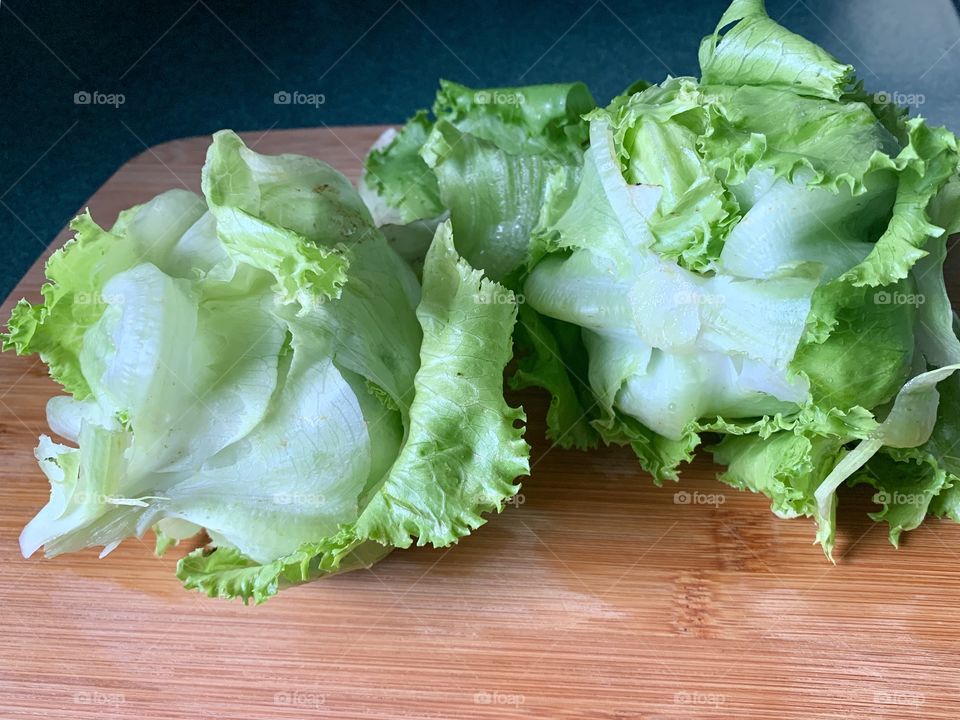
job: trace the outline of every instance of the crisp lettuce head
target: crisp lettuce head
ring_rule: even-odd
[[[550,195],[531,238],[530,267],[522,291],[530,308],[554,321],[579,327],[587,370],[569,367],[565,386],[546,359],[524,371],[555,392],[556,406],[570,405],[570,385],[586,380],[593,396],[592,426],[605,441],[631,445],[656,480],[673,479],[707,434],[726,483],[769,495],[774,511],[785,517],[804,515],[817,519],[819,540],[829,555],[834,543],[835,489],[845,481],[874,484],[894,541],[929,513],[951,515],[954,482],[944,438],[957,423],[956,403],[939,404],[938,383],[951,388],[960,348],[942,278],[946,239],[958,227],[958,146],[953,134],[874,101],[857,82],[851,68],[769,18],[760,0],[736,0],[700,47],[701,78],[674,78],[618,97],[606,108],[589,112],[590,140],[574,190]],[[909,487],[921,501],[910,505],[899,501]]]
[[[185,584],[213,595],[260,602],[286,584],[372,563],[393,548],[418,544],[449,545],[484,522],[483,513],[498,509],[518,488],[514,480],[527,471],[527,449],[518,426],[525,416],[502,399],[502,371],[509,358],[516,304],[511,293],[469,266],[455,251],[449,222],[439,227],[424,262],[422,287],[408,265],[390,248],[348,179],[321,161],[295,155],[262,156],[245,147],[239,137],[227,130],[214,136],[202,174],[203,197],[175,189],[122,213],[114,227],[104,231],[85,213],[72,224],[76,236],[50,259],[41,305],[18,304],[3,343],[22,354],[38,353],[69,394],[48,403],[49,424],[63,442],[42,435],[35,456],[51,484],[51,498],[20,535],[25,556],[41,548],[50,556],[95,545],[108,552],[123,540],[155,529],[161,548],[204,529],[213,544],[182,559],[177,572]]]

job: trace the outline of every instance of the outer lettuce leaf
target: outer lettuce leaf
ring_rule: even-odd
[[[881,290],[837,284],[829,287],[829,294],[820,287],[821,297],[829,298],[827,305],[831,321],[831,331],[821,342],[802,342],[797,349],[790,366],[809,380],[812,400],[823,407],[849,408],[858,405],[873,409],[890,401],[908,378],[913,367],[916,323],[916,303],[907,301],[917,297],[912,282],[902,282]],[[814,308],[807,322],[815,321],[818,305],[815,297]]]
[[[433,108],[435,118],[447,120],[462,132],[492,142],[509,154],[567,154],[571,149],[581,147],[587,138],[587,127],[579,119],[596,106],[586,86],[581,83],[557,84],[475,90],[452,82],[442,80]]]
[[[866,438],[841,459],[817,488],[815,495],[817,503],[818,539],[828,557],[832,557],[834,541],[834,520],[836,509],[836,490],[846,480],[854,475],[885,446],[896,449],[915,448],[924,444],[931,438],[938,419],[939,396],[937,384],[949,378],[960,368],[959,364],[947,366],[919,374],[906,383],[898,394],[885,420]],[[944,477],[928,478],[923,494],[934,494],[944,486]],[[891,529],[891,540],[895,543],[903,526],[898,524]],[[954,408],[949,408],[950,418],[953,419]]]
[[[379,209],[375,216],[378,226],[388,223],[405,224],[420,219],[433,217],[443,212],[444,205],[441,200],[437,180],[419,153],[429,134],[433,124],[425,110],[420,110],[398,131],[389,130],[381,137],[368,154],[364,162],[364,175],[361,181],[361,194],[370,205]]]
[[[42,288],[43,304],[34,306],[22,299],[16,306],[8,323],[8,331],[3,337],[3,350],[13,349],[20,355],[37,353],[48,366],[52,377],[81,400],[91,393],[79,367],[79,356],[84,333],[101,316],[106,304],[101,292],[105,280],[121,269],[128,267],[134,262],[136,249],[127,245],[116,249],[116,237],[103,230],[85,213],[74,220],[70,226],[76,236],[51,256],[46,266],[47,281]]]
[[[527,261],[530,236],[539,219],[548,176],[557,166],[556,161],[546,154],[510,154],[492,142],[460,131],[448,121],[440,120],[420,153],[437,177],[443,206],[449,209],[459,251],[471,265],[483,268],[491,278],[500,281]]]
[[[177,574],[186,589],[198,590],[208,596],[229,599],[241,599],[246,605],[252,600],[257,605],[276,595],[283,587],[332,574],[370,567],[389,553],[390,549],[372,542],[351,549],[340,558],[336,569],[320,569],[317,555],[313,554],[314,545],[269,563],[257,563],[231,547],[220,547],[213,552],[195,551],[181,558],[177,566]]]
[[[357,242],[372,235],[373,223],[370,214],[351,183],[340,173],[325,162],[304,156],[287,154],[274,156],[261,155],[245,147],[241,139],[230,130],[215,133],[202,174],[204,195],[210,208],[219,221],[219,214],[231,209],[289,231],[314,245],[334,247],[342,243]]]
[[[789,180],[800,179],[809,185],[834,190],[845,186],[856,196],[865,191],[864,178],[871,173],[904,166],[906,159],[894,162],[901,148],[897,140],[876,118],[870,106],[860,102],[832,102],[804,96],[775,87],[709,85],[701,88],[704,100],[710,110],[711,128],[701,139],[701,151],[710,165],[721,171],[727,184],[736,185],[743,181],[747,172],[754,167],[768,169]]]
[[[322,348],[324,339],[330,341],[334,360],[338,366],[357,374],[381,392],[390,405],[401,410],[405,418],[412,398],[412,380],[419,366],[419,350],[422,334],[413,309],[419,304],[421,291],[413,274],[400,258],[386,247],[384,240],[377,235],[350,247],[348,251],[351,262],[347,275],[348,279],[336,302],[324,303],[307,315],[289,313],[285,315],[295,335],[305,333]]]
[[[513,296],[500,286],[485,279],[456,255],[449,223],[440,227],[424,267],[423,299],[417,312],[424,333],[420,369],[416,375],[414,399],[410,409],[410,428],[398,458],[356,521],[342,525],[334,535],[302,546],[297,552],[266,565],[254,563],[239,554],[197,551],[180,562],[177,573],[186,585],[216,596],[235,597],[260,602],[273,594],[282,583],[306,580],[317,574],[342,570],[345,563],[359,562],[357,554],[371,553],[372,542],[406,548],[416,538],[418,544],[448,545],[485,522],[480,513],[502,509],[504,501],[518,490],[513,478],[528,471],[528,448],[515,424],[525,419],[521,410],[508,407],[502,397],[502,372],[511,352],[508,333],[517,315]]]
[[[816,491],[821,481],[844,455],[844,445],[851,440],[871,438],[879,424],[868,410],[857,405],[846,412],[834,407],[827,410],[815,405],[807,405],[798,412],[764,417],[754,421],[727,421],[720,418],[712,422],[698,424],[698,431],[725,434],[721,441],[710,448],[715,462],[727,467],[717,478],[739,489],[762,493],[770,499],[772,511],[780,517],[791,518],[800,516],[817,517]],[[833,513],[820,519],[824,533],[835,533],[835,518]]]
[[[882,510],[872,515],[874,519],[888,521],[891,542],[897,546],[902,531],[916,528],[928,514],[960,521],[957,502],[960,497],[960,413],[960,376],[955,374],[940,382],[937,387],[940,397],[935,424],[929,439],[921,445],[911,448],[883,448],[864,466],[863,471],[854,476],[854,481],[870,484],[877,489],[875,500],[883,506]]]
[[[734,0],[719,21],[715,32],[702,40],[699,56],[703,82],[730,85],[762,85],[827,99],[837,100],[851,79],[852,68],[837,61],[815,44],[789,31],[768,17],[762,0]]]
[[[767,437],[756,435],[728,435],[712,449],[714,461],[727,467],[718,477],[722,481],[739,489],[762,493],[770,498],[773,512],[783,518],[816,515],[816,503],[814,494],[820,482],[841,455],[843,438],[792,432],[784,430]]]
[[[512,479],[528,471],[528,447],[522,439],[523,410],[509,407],[503,398],[502,371],[513,353],[508,332],[517,318],[516,301],[508,290],[488,280],[457,256],[449,223],[440,228],[426,260],[423,282],[423,299],[417,312],[424,334],[408,438],[384,485],[355,525],[359,536],[406,548],[414,536],[419,544],[448,545],[485,522],[479,513],[502,509],[503,502],[519,490]]]
[[[275,595],[280,590],[280,579],[283,568],[281,559],[264,565],[245,556],[235,548],[219,548],[211,553],[205,553],[201,550],[192,552],[178,562],[177,574],[187,589],[197,589],[211,597],[234,598],[243,598],[245,603],[252,599],[258,604]]]
[[[421,111],[397,134],[382,138],[369,153],[363,182],[365,198],[381,226],[427,220],[449,211],[460,253],[494,279],[515,287],[519,269],[525,264],[529,253],[529,238],[544,209],[546,197],[567,194],[575,186],[588,129],[581,116],[595,106],[592,98],[582,83],[477,90],[443,80],[434,104],[435,124]],[[424,194],[431,202],[417,203]]]
[[[515,335],[518,354],[517,369],[509,384],[515,389],[538,387],[546,390],[552,395],[546,418],[548,439],[563,448],[591,449],[597,445],[598,435],[590,422],[592,410],[584,363],[585,354],[580,341],[580,332],[576,327],[541,316],[526,305],[521,305]]]
[[[635,453],[642,468],[650,474],[657,485],[661,485],[664,480],[679,480],[679,465],[693,460],[695,450],[700,444],[701,440],[694,423],[684,427],[678,437],[674,438],[665,437],[649,429],[632,417],[624,413],[617,412],[596,421],[594,425],[605,442],[630,446]]]
[[[536,251],[530,240],[537,227],[545,225],[572,199],[579,177],[588,126],[581,117],[595,106],[592,98],[582,83],[477,90],[442,80],[433,109],[437,123],[431,124],[424,112],[419,113],[397,134],[384,135],[369,153],[361,192],[384,231],[405,258],[418,270],[429,240],[430,216],[451,217],[458,249],[468,262],[514,290],[520,288],[522,273]],[[582,382],[552,354],[552,341],[545,326],[537,328],[538,340],[529,332],[538,319],[529,311],[527,328],[518,329],[518,344],[527,346],[515,383],[522,386],[543,383],[554,396],[548,418],[549,436],[559,444],[589,447],[597,441],[575,388]],[[422,193],[433,197],[433,187],[442,202],[415,204]],[[422,164],[433,172],[425,179],[411,182],[411,177],[422,178]],[[568,358],[567,366],[577,362]]]
[[[717,270],[740,277],[771,278],[786,274],[809,274],[827,282],[835,279],[865,259],[873,248],[872,242],[879,235],[892,207],[896,178],[890,172],[874,173],[862,186],[862,194],[854,196],[848,186],[831,187],[805,185],[802,181],[816,177],[806,168],[797,171],[792,181],[776,175],[774,170],[757,167],[746,172],[743,181],[730,187],[745,214],[725,238]]]
[[[894,546],[898,546],[902,532],[917,529],[927,515],[933,500],[942,492],[951,487],[952,483],[945,470],[922,453],[905,453],[896,449],[886,449],[874,456],[862,471],[851,479],[851,484],[866,483],[878,489],[873,499],[884,507],[869,516],[874,520],[888,522],[888,538]]]
[[[928,128],[920,117],[907,122],[909,142],[896,160],[902,165],[892,219],[867,258],[844,275],[841,280],[857,285],[878,286],[890,284],[907,276],[910,269],[926,253],[923,249],[929,238],[941,237],[945,229],[930,222],[927,208],[952,176],[957,172],[958,150],[956,137],[944,128]]]
[[[939,385],[941,398],[936,425],[930,439],[915,450],[916,456],[944,471],[946,475],[944,486],[930,503],[929,512],[936,517],[947,517],[960,523],[960,443],[960,414],[956,411],[960,404],[960,376],[955,375]]]
[[[269,271],[276,280],[275,291],[285,304],[298,304],[303,314],[309,312],[328,299],[336,298],[344,281],[347,263],[342,252],[332,249],[346,242],[357,243],[373,235],[373,224],[367,209],[347,179],[323,161],[292,155],[262,156],[246,148],[238,136],[229,130],[216,133],[203,170],[203,190],[216,221],[218,236],[229,254],[236,260]]]
[[[917,315],[917,349],[932,366],[942,366],[960,362],[960,344],[954,328],[955,315],[946,291],[943,269],[947,251],[947,237],[960,231],[960,178],[953,176],[931,205],[930,213],[935,223],[944,227],[947,231],[938,238],[930,240],[927,245],[928,254],[915,265],[911,273],[915,283],[918,302],[922,298]]]
[[[833,407],[826,410],[816,405],[806,405],[798,411],[764,416],[758,419],[730,420],[722,418],[697,423],[697,431],[719,433],[738,436],[755,434],[761,439],[766,439],[782,431],[789,431],[810,436],[843,438],[845,441],[870,438],[879,425],[873,414],[865,408],[858,406],[845,410]]]
[[[547,154],[565,160],[586,141],[586,126],[579,118],[595,106],[587,88],[581,83],[504,88],[474,89],[442,79],[433,107],[435,121],[445,121],[464,134],[491,143],[508,155]],[[367,155],[361,193],[369,204],[378,208],[378,224],[402,224],[439,215],[444,209],[437,180],[419,154],[434,127],[426,110],[420,110],[398,132],[388,131],[378,141]]]

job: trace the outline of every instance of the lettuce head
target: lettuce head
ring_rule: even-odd
[[[108,231],[84,213],[71,224],[75,237],[49,259],[40,305],[21,301],[13,312],[3,346],[41,357],[68,394],[51,399],[46,409],[53,436],[41,436],[35,457],[51,485],[50,500],[24,529],[20,541],[24,556],[43,548],[48,557],[97,545],[107,554],[125,539],[155,531],[159,549],[204,530],[211,544],[181,559],[176,572],[185,585],[213,595],[261,602],[285,585],[373,563],[393,548],[417,544],[449,545],[484,522],[483,513],[502,508],[528,467],[520,410],[506,405],[501,374],[509,358],[516,305],[512,294],[469,266],[455,251],[449,222],[439,225],[424,260],[421,282],[387,243],[350,181],[322,161],[294,155],[263,156],[246,147],[235,133],[215,134],[202,174],[203,196],[175,189],[122,213]]]
[[[844,482],[873,484],[893,541],[930,513],[955,517],[960,481],[950,448],[960,420],[955,398],[960,348],[942,278],[946,241],[960,221],[957,138],[868,95],[849,67],[768,17],[760,0],[736,0],[700,47],[701,77],[669,78],[588,113],[589,139],[574,193],[548,191],[534,232],[522,293],[532,311],[579,329],[580,346],[572,345],[567,356],[586,355],[587,363],[568,385],[589,385],[591,425],[607,442],[630,444],[655,480],[676,479],[679,467],[706,438],[724,471],[722,481],[768,495],[777,515],[815,517],[823,549],[833,551],[836,487]]]

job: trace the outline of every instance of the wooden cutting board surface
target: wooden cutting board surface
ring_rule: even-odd
[[[317,717],[360,718],[768,718],[814,720],[857,718],[958,718],[960,710],[960,526],[934,520],[906,537],[899,552],[887,543],[885,529],[868,520],[869,492],[842,494],[838,564],[833,567],[813,543],[812,521],[776,519],[762,497],[729,489],[712,479],[715,469],[703,458],[687,469],[681,485],[657,488],[622,447],[584,453],[552,449],[543,439],[544,398],[536,393],[514,396],[527,407],[534,468],[516,503],[454,548],[399,550],[375,567],[284,591],[260,607],[213,599],[182,589],[173,571],[183,545],[160,560],[152,555],[152,538],[129,540],[103,561],[93,550],[52,559],[21,559],[16,540],[22,527],[47,500],[48,487],[31,454],[38,435],[45,431],[44,402],[58,391],[38,361],[4,353],[0,363],[0,718],[277,719]],[[95,220],[109,226],[120,210],[177,185],[197,190],[207,138],[190,138],[153,147],[123,166],[88,202]],[[383,128],[355,127],[248,133],[244,139],[262,153],[296,152],[320,157],[356,178],[364,151]],[[43,272],[39,260],[12,295],[36,299]]]

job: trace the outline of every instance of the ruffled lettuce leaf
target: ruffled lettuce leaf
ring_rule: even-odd
[[[684,267],[699,271],[710,269],[716,261],[726,235],[740,217],[739,208],[735,198],[716,176],[714,169],[698,151],[698,146],[711,121],[711,113],[697,84],[688,79],[676,79],[647,89],[623,101],[611,115],[615,143],[625,177],[631,185],[648,185],[662,188],[657,208],[647,219],[654,241],[652,246],[661,257],[677,260]]]
[[[109,278],[140,260],[158,261],[160,254],[204,213],[206,205],[192,193],[176,190],[160,196],[146,205],[128,210],[127,223],[109,232],[98,226],[87,211],[69,224],[74,236],[51,256],[45,265],[46,281],[41,290],[43,301],[38,306],[21,299],[14,308],[2,341],[2,350],[14,349],[19,355],[37,354],[48,367],[51,377],[80,400],[89,396],[90,389],[81,371],[79,358],[85,332],[99,319],[111,298],[104,295],[103,288]]]
[[[471,265],[482,268],[494,280],[503,280],[527,261],[530,236],[538,221],[550,174],[557,170],[558,164],[550,155],[532,153],[510,154],[491,141],[460,131],[451,122],[440,120],[421,150],[422,157],[435,173],[443,206],[449,210],[458,250]],[[569,173],[570,183],[574,181],[575,173]]]
[[[516,304],[510,292],[485,278],[456,255],[449,223],[440,227],[424,266],[423,298],[416,312],[424,334],[410,415],[410,427],[398,457],[358,518],[325,538],[302,545],[297,551],[266,565],[239,554],[197,551],[180,561],[178,575],[188,587],[196,588],[213,596],[236,597],[261,603],[284,583],[305,581],[319,574],[340,571],[349,563],[364,562],[362,556],[376,551],[376,546],[408,547],[416,539],[417,544],[449,545],[484,523],[483,513],[499,509],[519,488],[512,480],[528,471],[528,448],[517,425],[525,419],[522,410],[508,406],[502,396],[502,373],[512,351],[508,331],[516,318]]]
[[[596,105],[586,86],[581,83],[552,84],[501,88],[474,89],[442,79],[433,107],[433,114],[439,120],[447,120],[462,132],[492,142],[507,153],[514,154],[534,153],[563,154],[583,145],[587,137],[587,127],[580,119]]]
[[[787,518],[802,516],[813,517],[816,513],[815,492],[820,482],[842,455],[843,438],[783,430],[766,437],[754,434],[728,435],[712,449],[714,461],[726,467],[717,478],[738,489],[761,493],[771,499],[771,510],[780,517]]]
[[[873,486],[877,491],[873,498],[883,508],[870,516],[877,521],[887,521],[890,541],[897,546],[902,532],[914,529],[929,515],[960,521],[956,508],[960,482],[960,394],[960,376],[954,374],[938,382],[936,389],[939,396],[936,418],[929,439],[915,447],[885,447],[880,449],[851,480],[852,484],[863,483]]]
[[[517,274],[528,260],[530,235],[540,220],[547,197],[569,191],[575,186],[588,129],[581,116],[594,107],[593,98],[581,83],[478,90],[442,80],[433,108],[433,123],[422,110],[398,132],[384,136],[371,150],[365,163],[364,197],[377,216],[379,225],[413,224],[449,212],[458,249],[470,263],[487,273],[491,278],[516,288]],[[424,195],[430,196],[430,202],[416,203]]]
[[[815,44],[781,26],[767,15],[763,0],[734,0],[718,22],[715,32],[702,40],[699,55],[703,83],[711,84],[767,86],[791,91],[797,94],[835,100],[839,98],[851,79],[853,67],[840,63]]]
[[[835,536],[836,489],[854,475],[884,447],[892,449],[891,458],[906,460],[907,464],[899,464],[894,467],[901,476],[890,490],[899,493],[898,482],[917,483],[920,478],[908,466],[911,459],[917,459],[916,453],[898,454],[901,449],[911,450],[926,444],[932,437],[939,420],[944,424],[955,425],[955,406],[944,406],[945,421],[940,419],[940,395],[937,388],[938,384],[949,379],[960,367],[958,363],[918,374],[907,382],[899,392],[886,417],[868,437],[862,440],[837,463],[816,490],[818,532],[817,539],[831,559]],[[926,486],[920,494],[931,497],[944,487],[946,478],[936,472],[934,478],[926,477]],[[896,544],[902,529],[913,529],[895,521],[891,526],[891,541]],[[860,476],[860,480],[876,484],[869,472]],[[881,458],[874,467],[882,473],[885,459]]]
[[[381,136],[369,152],[364,161],[364,172],[360,185],[361,195],[373,212],[377,225],[393,224],[402,225],[416,220],[435,217],[444,211],[436,178],[419,154],[429,134],[433,124],[426,110],[419,110],[399,131],[389,130]]]
[[[594,406],[587,380],[585,353],[581,342],[579,328],[541,316],[525,304],[521,304],[514,336],[517,349],[517,368],[510,382],[512,389],[535,387],[545,389],[551,396],[546,416],[546,437],[560,447],[586,450],[597,446],[598,434],[591,424]]]

